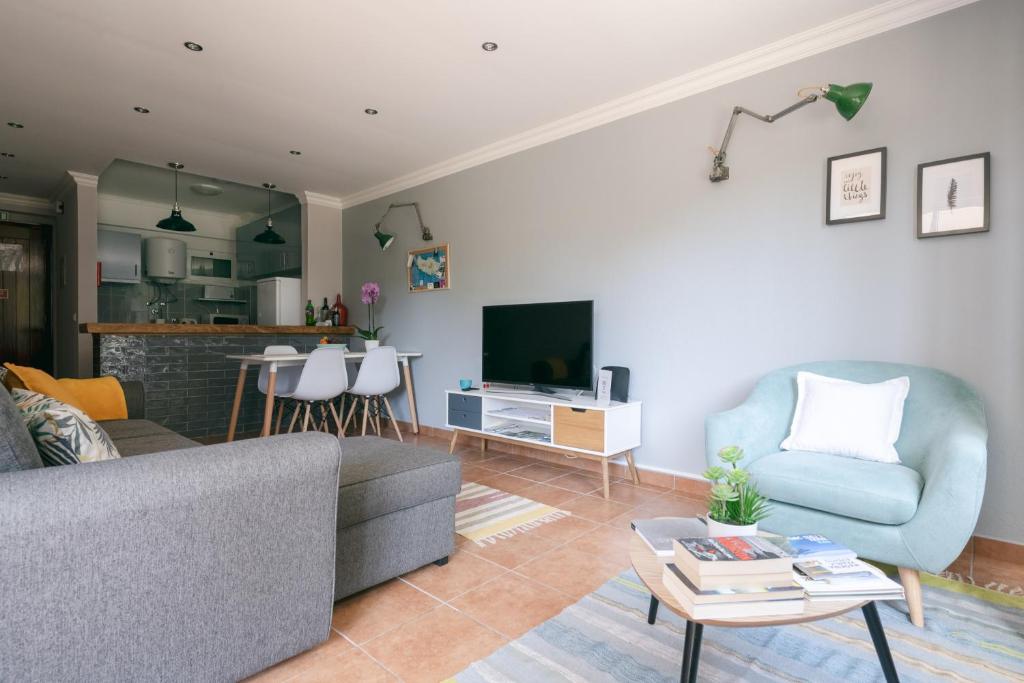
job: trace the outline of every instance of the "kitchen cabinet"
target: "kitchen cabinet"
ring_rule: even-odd
[[[140,234],[103,229],[98,229],[97,234],[97,260],[101,263],[101,282],[130,283],[137,283],[141,282],[142,239]]]
[[[265,220],[256,221],[240,227],[236,231],[236,260],[238,279],[254,280],[270,277],[301,277],[302,261],[301,234],[299,207],[274,214],[274,230],[284,238],[286,243],[282,245],[271,245],[254,242],[254,237],[265,230]]]

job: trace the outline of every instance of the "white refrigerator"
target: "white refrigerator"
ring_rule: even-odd
[[[257,324],[262,325],[300,325],[304,324],[300,285],[302,280],[295,278],[274,277],[257,280]]]

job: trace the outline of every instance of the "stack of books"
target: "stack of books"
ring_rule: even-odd
[[[804,612],[804,588],[794,581],[793,557],[765,537],[698,537],[678,538],[673,541],[674,557],[664,568],[662,578],[664,585],[691,617],[697,620],[769,616],[798,615]]]
[[[785,538],[769,537],[773,542],[794,558],[795,581],[805,590],[807,599],[812,601],[871,600],[900,600],[905,598],[902,586],[889,578],[879,569],[857,558],[854,552],[819,535],[806,535]]]

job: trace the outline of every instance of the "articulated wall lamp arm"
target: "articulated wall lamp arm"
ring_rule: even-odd
[[[374,225],[374,236],[378,241],[382,251],[386,250],[394,240],[396,236],[381,231],[381,226],[389,213],[394,209],[399,208],[410,207],[414,208],[421,231],[421,236],[423,241],[432,241],[433,237],[429,228],[424,225],[420,211],[417,202],[405,202],[407,203],[390,204],[378,222]]]
[[[823,98],[835,103],[838,113],[846,120],[852,119],[864,104],[872,88],[872,83],[856,83],[848,86],[841,86],[833,84],[819,87],[803,88],[798,92],[799,101],[774,114],[762,115],[740,106],[735,106],[721,146],[718,150],[712,150],[714,156],[712,169],[709,178],[713,183],[729,179],[729,167],[725,165],[727,149],[739,114],[746,114],[763,122],[772,123],[794,111]],[[807,90],[817,91],[805,96]]]

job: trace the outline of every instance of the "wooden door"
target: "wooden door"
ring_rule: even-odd
[[[52,373],[53,368],[50,299],[49,265],[50,261],[50,226],[33,226],[0,222],[0,362],[7,362],[39,368]]]

